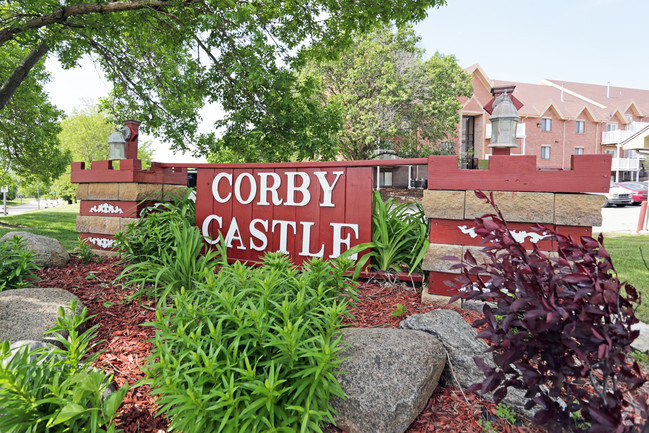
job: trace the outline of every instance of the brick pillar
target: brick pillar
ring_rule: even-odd
[[[608,192],[610,156],[600,155],[579,155],[573,157],[571,170],[546,171],[536,170],[536,156],[491,156],[489,170],[461,170],[457,168],[456,157],[435,156],[429,158],[429,190],[424,191],[423,205],[426,215],[430,220],[430,245],[422,266],[424,270],[429,272],[429,285],[422,295],[422,301],[446,303],[449,297],[457,292],[444,281],[453,280],[461,271],[450,268],[455,262],[442,259],[446,256],[462,257],[469,250],[479,262],[482,255],[482,238],[473,231],[475,218],[488,214],[495,213],[491,206],[476,197],[474,191],[479,189],[488,194],[493,191],[496,204],[502,212],[510,228],[526,248],[532,249],[535,244],[545,251],[553,250],[551,241],[542,240],[538,233],[530,228],[536,223],[554,228],[559,233],[576,238],[592,235],[592,227],[601,225],[601,207],[605,199],[602,195],[586,194],[582,192]]]
[[[71,176],[72,183],[78,183],[77,197],[80,201],[80,214],[77,218],[76,229],[82,239],[86,239],[96,252],[111,253],[114,249],[114,234],[123,229],[130,223],[136,221],[141,215],[142,209],[161,201],[170,201],[187,183],[187,170],[183,168],[179,169],[165,168],[154,162],[149,170],[141,170],[141,161],[137,158],[137,146],[139,122],[127,121],[125,125],[131,129],[131,136],[127,142],[126,153],[131,158],[120,161],[120,169],[113,169],[113,161],[92,161],[90,169],[86,169],[83,162],[72,163]]]

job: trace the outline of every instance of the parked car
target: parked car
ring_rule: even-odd
[[[642,201],[647,201],[647,186],[639,182],[621,182],[616,184],[617,185],[628,190],[632,193],[633,204],[639,205]]]
[[[607,199],[602,207],[608,207],[614,205],[621,207],[632,204],[633,200],[631,191],[625,188],[618,186],[615,181],[611,180],[610,183],[610,188],[608,193],[601,194]]]

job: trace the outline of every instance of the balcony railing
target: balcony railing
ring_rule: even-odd
[[[633,122],[626,127],[628,128],[624,130],[606,131],[602,133],[602,145],[607,145],[620,143],[633,135],[639,131],[639,130],[649,126],[649,122]]]
[[[612,158],[612,166],[611,171],[638,171],[640,168],[640,158]]]

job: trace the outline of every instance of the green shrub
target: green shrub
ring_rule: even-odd
[[[195,221],[195,203],[191,198],[192,189],[187,189],[184,193],[173,197],[173,201],[160,203],[144,211],[137,222],[129,224],[126,230],[118,232],[115,236],[117,250],[124,256],[126,261],[135,262],[157,261],[162,254],[172,243],[174,235],[171,226],[185,222],[193,225]]]
[[[95,260],[95,257],[91,246],[87,240],[79,238],[79,255],[81,259],[84,263],[89,263]]]
[[[219,272],[205,274],[206,280],[191,290],[182,289],[170,295],[170,302],[158,309],[153,326],[157,327],[152,351],[145,372],[153,394],[158,396],[159,411],[170,419],[170,430],[187,432],[321,432],[321,422],[333,420],[329,400],[331,395],[343,396],[342,389],[333,375],[340,365],[338,354],[342,350],[340,331],[350,300],[355,296],[353,286],[345,274],[354,264],[344,257],[331,262],[316,259],[305,263],[302,270],[297,270],[282,253],[266,254],[263,265],[255,269],[237,263],[230,265],[222,256]]]
[[[0,242],[0,291],[27,287],[34,281],[38,280],[38,277],[33,273],[40,268],[35,262],[35,253],[27,249],[22,238],[18,236],[14,236],[13,238]]]
[[[412,272],[421,270],[421,264],[424,255],[428,248],[428,227],[422,205],[416,202],[398,205],[394,199],[389,199],[384,203],[379,192],[375,191],[373,199],[372,234],[371,251],[369,255],[372,261],[371,266],[381,270],[389,270],[402,271],[405,266]]]
[[[2,411],[0,418],[0,431],[4,433],[28,432],[32,433],[87,432],[109,433],[117,430],[112,422],[128,388],[127,384],[103,400],[102,395],[112,379],[100,371],[93,369],[90,364],[96,359],[98,353],[88,356],[88,351],[95,345],[92,341],[96,336],[97,325],[80,334],[77,330],[88,320],[85,307],[80,316],[65,313],[61,307],[59,313],[58,326],[50,330],[64,349],[53,349],[41,348],[30,351],[25,347],[12,357],[9,348],[11,344],[7,340],[0,345],[0,407]],[[66,329],[70,335],[64,339],[58,332]],[[73,302],[70,310],[75,312],[77,304]]]
[[[131,298],[151,297],[163,299],[168,294],[184,288],[192,290],[197,282],[205,281],[207,275],[214,272],[216,265],[215,259],[219,256],[219,252],[210,250],[202,254],[204,245],[202,236],[198,228],[184,220],[169,221],[167,229],[171,235],[167,245],[159,252],[159,256],[143,256],[140,260],[145,258],[149,261],[139,261],[125,267],[122,273],[116,280],[125,281],[130,285],[138,285],[139,289]]]

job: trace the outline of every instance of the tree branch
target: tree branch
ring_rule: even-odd
[[[12,39],[18,34],[31,29],[38,29],[49,25],[58,23],[60,24],[65,23],[68,18],[73,16],[100,13],[111,13],[137,10],[145,8],[159,8],[177,5],[178,2],[158,0],[127,0],[123,1],[114,1],[103,3],[88,3],[65,6],[50,13],[29,20],[22,24],[17,24],[4,28],[0,30],[0,46]]]
[[[13,71],[4,83],[0,89],[0,110],[3,109],[21,83],[26,78],[30,71],[41,58],[48,52],[49,48],[46,42],[43,39],[36,48],[32,49],[29,53]]]

